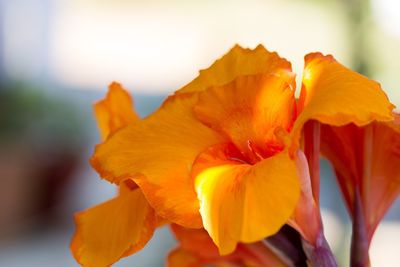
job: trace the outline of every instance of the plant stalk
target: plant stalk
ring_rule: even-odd
[[[324,235],[322,229],[318,236],[315,246],[313,246],[307,242],[303,240],[303,247],[309,260],[310,264],[310,266],[315,267],[338,267],[338,265],[329,245],[326,240]]]
[[[366,227],[365,223],[363,210],[360,193],[357,188],[354,197],[353,219],[352,230],[351,249],[350,266],[353,267],[370,267],[369,250],[369,244]]]

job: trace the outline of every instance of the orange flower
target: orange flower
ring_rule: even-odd
[[[343,67],[331,57],[315,53],[307,56],[301,95],[298,104],[294,97],[295,80],[289,62],[261,46],[251,50],[235,46],[230,52],[207,69],[202,71],[198,78],[168,98],[158,110],[146,118],[139,120],[116,132],[103,143],[97,146],[91,162],[102,177],[118,185],[129,179],[139,186],[150,205],[161,218],[188,228],[205,228],[222,255],[226,255],[235,251],[237,244],[256,242],[277,232],[293,214],[300,195],[300,183],[295,159],[304,123],[310,120],[316,120],[331,125],[339,126],[350,123],[365,125],[373,120],[390,121],[392,106],[378,84]]]
[[[321,152],[332,162],[340,188],[343,194],[349,213],[354,217],[357,209],[360,208],[364,218],[364,224],[366,228],[368,243],[370,243],[374,232],[379,223],[393,202],[398,196],[400,192],[400,145],[400,123],[398,115],[395,122],[374,122],[362,127],[358,127],[353,124],[340,127],[334,127],[326,125],[322,125],[321,130]],[[357,208],[356,205],[362,205]]]
[[[154,211],[149,205],[140,189],[132,180],[126,179],[119,184],[119,195],[113,199],[75,215],[77,229],[71,245],[71,249],[76,260],[84,266],[108,266],[117,261],[122,257],[130,255],[144,247],[148,241],[152,236],[157,223],[157,219]],[[132,100],[127,92],[117,83],[110,84],[108,95],[104,100],[98,102],[94,107],[95,113],[103,140],[105,140],[111,135],[121,128],[139,119],[138,115],[134,112]]]

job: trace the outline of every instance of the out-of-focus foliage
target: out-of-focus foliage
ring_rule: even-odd
[[[14,141],[27,138],[36,143],[42,143],[49,146],[56,145],[78,145],[84,143],[83,136],[85,136],[86,129],[83,118],[79,114],[76,105],[67,101],[53,97],[48,96],[42,91],[32,86],[17,82],[6,84],[0,91],[0,143]]]
[[[84,123],[85,119],[79,106],[67,97],[55,96],[33,86],[17,82],[13,82],[0,86],[0,237],[0,241],[19,236],[37,227],[45,227],[54,226],[59,218],[64,223],[62,211],[59,206],[64,204],[68,186],[72,181],[76,170],[82,160],[82,156],[87,140],[87,128]]]

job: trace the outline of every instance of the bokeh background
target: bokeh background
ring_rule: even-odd
[[[114,0],[0,0],[0,267],[78,266],[69,252],[69,244],[74,229],[72,217],[74,212],[84,209],[113,197],[116,191],[114,187],[99,178],[89,165],[88,160],[99,137],[91,109],[92,103],[103,96],[110,82],[116,80],[132,91],[139,114],[145,115],[155,109],[166,95],[181,87],[197,76],[198,70],[208,66],[237,43],[247,47],[254,47],[260,43],[291,61],[300,81],[305,53],[316,51],[332,54],[342,63],[380,82],[394,104],[400,105],[400,0],[241,0],[164,1]],[[347,266],[350,234],[349,220],[334,181],[329,164],[323,161],[322,204],[327,236],[342,266]],[[371,255],[373,266],[385,267],[400,266],[400,205],[397,201],[378,229],[372,244]],[[114,266],[162,266],[167,252],[175,243],[167,229],[161,229],[143,251],[119,262]]]

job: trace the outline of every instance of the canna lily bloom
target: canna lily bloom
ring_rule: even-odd
[[[71,244],[71,249],[76,260],[83,266],[108,266],[117,261],[122,257],[128,256],[144,247],[153,234],[156,227],[159,222],[154,211],[148,203],[140,189],[132,180],[126,179],[119,183],[119,192],[118,196],[106,202],[82,212],[76,214],[75,218],[76,226],[76,232]],[[117,82],[110,85],[109,91],[105,99],[97,103],[94,108],[103,141],[120,129],[131,123],[135,123],[139,118],[133,109],[133,103],[128,93]]]
[[[165,220],[156,216],[154,210],[149,206],[140,189],[132,180],[127,179],[119,185],[119,194],[116,198],[82,212],[76,214],[75,220],[77,227],[71,246],[72,251],[78,262],[84,266],[108,266],[123,257],[129,256],[144,247],[152,236],[156,227],[165,224]],[[218,266],[231,266],[235,264],[242,266],[286,266],[269,248],[262,244],[243,245],[229,256],[220,257],[216,247],[204,229],[186,229],[177,225],[171,225],[171,228],[181,245],[170,253],[168,265],[172,267],[195,266],[202,266],[206,263],[212,263]],[[133,108],[133,102],[130,96],[120,84],[114,82],[110,86],[106,98],[95,104],[94,109],[100,132],[103,141],[116,131],[140,119]]]
[[[149,204],[161,218],[187,228],[205,228],[222,255],[227,255],[235,251],[238,243],[252,243],[274,234],[292,217],[300,196],[300,184],[296,162],[296,152],[299,147],[303,125],[311,119],[330,125],[339,126],[351,123],[361,126],[375,120],[388,121],[392,119],[391,111],[393,107],[378,84],[345,68],[330,56],[314,53],[307,56],[302,89],[299,101],[294,98],[295,78],[289,62],[261,46],[253,50],[235,46],[231,51],[207,69],[200,72],[200,76],[168,98],[157,111],[145,118],[129,125],[111,135],[104,143],[97,146],[91,161],[92,165],[104,179],[116,184],[121,184],[127,179],[132,180],[142,191]]]
[[[363,127],[359,127],[353,124],[340,127],[334,127],[326,125],[321,125],[321,151],[330,161],[333,165],[338,183],[345,200],[347,208],[356,225],[354,230],[361,231],[364,236],[364,245],[368,248],[374,233],[378,225],[391,205],[398,196],[400,192],[400,143],[400,116],[394,113],[395,119],[390,122],[373,122]]]
[[[278,257],[268,246],[260,242],[249,244],[238,244],[237,248],[231,254],[223,256],[220,255],[218,249],[204,229],[192,229],[184,228],[178,225],[172,224],[171,229],[179,243],[179,245],[169,253],[167,264],[168,267],[199,267],[211,265],[221,267],[235,266],[252,267],[265,267],[263,266],[283,267],[288,266],[285,262]]]

